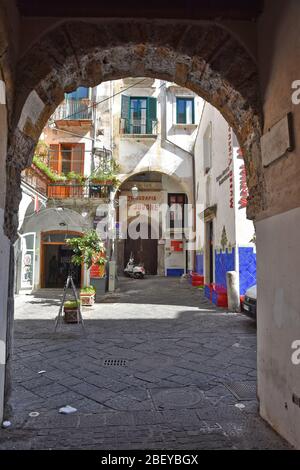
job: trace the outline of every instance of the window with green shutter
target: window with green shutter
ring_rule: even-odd
[[[147,134],[156,134],[157,113],[157,99],[152,97],[148,97],[147,100]]]
[[[194,98],[181,98],[177,97],[176,102],[176,106],[177,124],[194,124],[195,120],[194,113]]]
[[[122,95],[121,112],[121,129],[124,134],[156,134],[157,112],[157,102],[156,98],[150,97],[133,97]]]

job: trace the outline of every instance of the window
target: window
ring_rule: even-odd
[[[174,193],[172,194],[168,194],[168,204],[170,212],[170,228],[183,228],[184,226],[184,215],[185,205],[187,201],[187,197],[185,194],[181,193]]]
[[[206,129],[206,130],[203,136],[203,156],[204,172],[205,174],[209,172],[211,168],[212,164],[212,123],[210,122]]]
[[[62,143],[58,144],[50,144],[50,156],[49,161],[51,169],[60,174],[62,173],[66,175],[70,172],[74,172],[79,174],[83,174],[84,168],[84,144],[78,143]]]
[[[156,98],[150,97],[130,97],[122,94],[121,117],[121,132],[128,134],[156,134],[157,112],[157,102]]]
[[[177,98],[176,100],[177,120],[177,124],[194,124],[195,120],[194,115],[194,98]]]
[[[89,88],[83,87],[79,87],[73,92],[65,94],[65,99],[68,100],[77,100],[88,99],[89,97]]]

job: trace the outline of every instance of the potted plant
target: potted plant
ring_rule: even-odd
[[[80,301],[73,300],[69,300],[64,302],[64,322],[67,323],[78,323],[79,316],[78,315],[78,309],[80,306]]]
[[[106,168],[104,169],[100,167],[92,173],[90,179],[92,183],[101,185],[117,187],[120,183],[116,175],[119,173],[120,169],[119,165],[113,160],[110,163],[110,168]]]
[[[106,260],[104,244],[95,229],[87,230],[82,236],[70,239],[66,239],[66,243],[73,249],[72,263],[79,266],[85,264],[88,270],[93,266],[93,272],[96,268],[98,270],[105,265]],[[104,276],[100,282],[91,282],[97,294],[102,295],[100,294],[105,292],[106,281]]]
[[[94,305],[95,299],[95,288],[92,286],[87,286],[83,288],[81,288],[80,292],[80,296],[81,304],[84,306],[90,306]]]
[[[67,173],[66,177],[68,181],[82,185],[83,185],[85,181],[85,177],[82,175],[73,171],[71,171]]]
[[[82,175],[73,171],[72,171],[68,173],[67,172],[66,178],[69,188],[69,195],[72,197],[81,197],[83,194],[83,188],[85,180],[85,177]]]

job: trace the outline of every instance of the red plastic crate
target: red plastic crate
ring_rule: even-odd
[[[217,296],[217,302],[216,304],[217,306],[227,308],[228,306],[228,300],[227,293],[218,293]]]
[[[214,284],[212,290],[212,299],[213,303],[219,307],[223,307],[226,308],[228,307],[228,303],[227,290],[222,286]]]
[[[193,272],[191,276],[192,280],[192,286],[203,286],[204,284],[204,276],[197,273]]]

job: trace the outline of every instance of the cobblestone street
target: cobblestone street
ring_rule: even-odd
[[[259,417],[255,391],[256,377],[256,328],[254,322],[239,314],[231,314],[213,307],[204,299],[201,291],[176,278],[155,278],[140,280],[122,279],[118,291],[93,308],[84,310],[86,337],[79,325],[63,325],[54,334],[54,322],[58,309],[60,293],[41,291],[34,295],[16,296],[16,308],[12,408],[11,427],[0,431],[0,449],[231,449],[283,449],[289,446]],[[58,409],[66,404],[77,408],[77,412],[70,415],[60,415]],[[29,416],[36,411],[39,416]],[[110,365],[109,359],[116,360]]]

